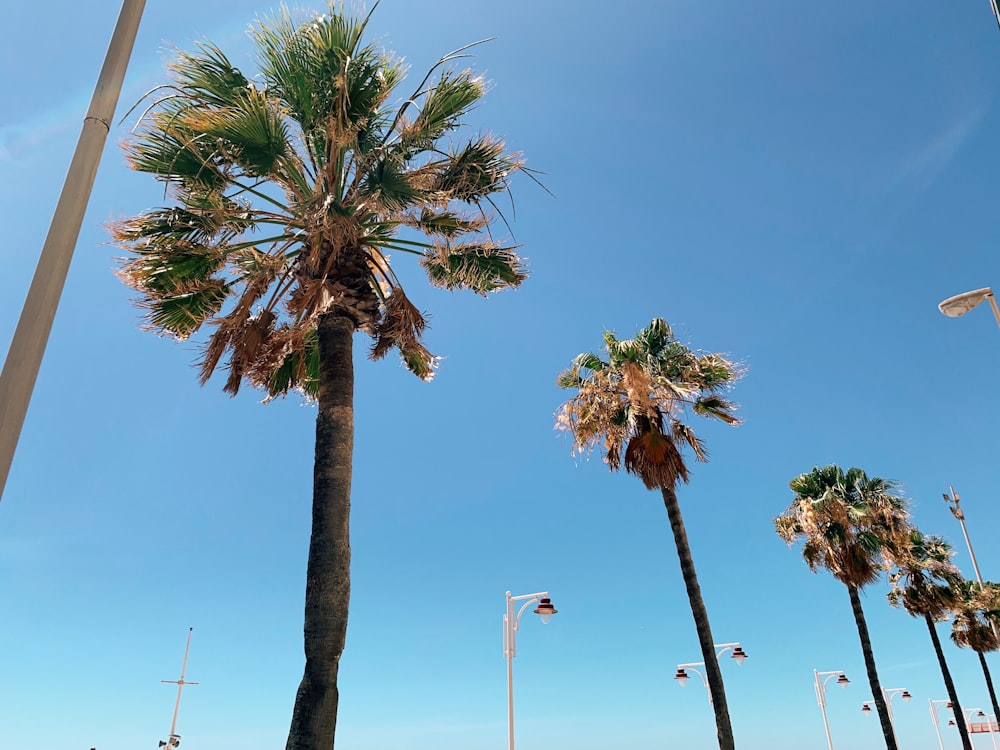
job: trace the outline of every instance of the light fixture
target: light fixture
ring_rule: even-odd
[[[674,678],[683,688],[687,683],[689,677],[684,669],[678,668],[675,674]]]
[[[551,603],[551,599],[547,597],[544,597],[540,599],[538,607],[533,610],[534,613],[539,615],[540,619],[543,624],[548,624],[554,614],[558,612]]]
[[[742,665],[742,663],[747,659],[747,655],[743,649],[739,645],[732,651],[731,658],[735,659],[738,665]]]
[[[905,690],[901,693],[901,697],[904,701],[908,702],[911,700],[912,696],[908,691],[909,690]]]
[[[871,710],[871,708],[869,704],[868,703],[864,703],[862,707],[862,712],[866,714],[870,714]]]
[[[949,317],[960,317],[975,308],[985,300],[993,296],[992,288],[987,287],[956,295],[941,302],[938,306],[940,312]]]
[[[948,722],[948,726],[954,726],[956,725],[954,719],[949,719]]]
[[[850,681],[843,672],[841,673],[835,683],[843,688],[846,688]]]

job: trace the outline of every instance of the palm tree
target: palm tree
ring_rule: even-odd
[[[560,409],[556,425],[573,433],[574,450],[587,450],[599,444],[606,450],[605,460],[612,471],[622,468],[640,478],[648,489],[659,489],[667,511],[700,644],[716,720],[719,745],[722,750],[734,750],[734,741],[723,682],[717,659],[706,607],[703,601],[675,489],[678,479],[688,482],[688,469],[681,451],[687,445],[697,460],[707,461],[706,447],[684,420],[688,412],[738,425],[734,405],[720,395],[741,376],[736,366],[719,354],[695,352],[678,341],[665,321],[657,317],[632,340],[618,340],[610,331],[604,334],[607,361],[594,354],[580,354],[558,380],[559,387],[577,389],[577,394]]]
[[[1000,708],[989,668],[984,653],[1000,650],[1000,640],[997,635],[997,626],[1000,626],[1000,585],[987,581],[982,587],[977,581],[959,580],[953,586],[955,597],[951,638],[958,646],[971,649],[977,653],[989,693],[994,714],[1000,719]]]
[[[876,667],[869,634],[859,595],[859,589],[878,580],[881,576],[883,555],[887,545],[896,544],[908,530],[906,503],[896,492],[894,483],[877,477],[868,477],[862,469],[852,468],[847,470],[831,465],[801,475],[789,482],[795,497],[788,509],[775,520],[776,532],[790,545],[799,540],[803,541],[802,554],[810,569],[824,568],[847,587],[858,631],[874,701],[879,715],[887,750],[898,750]]]
[[[421,340],[427,320],[405,293],[389,259],[389,252],[415,256],[434,286],[486,293],[518,286],[527,274],[514,248],[495,240],[488,230],[497,211],[491,197],[506,191],[511,174],[523,169],[523,160],[490,134],[460,136],[455,131],[486,91],[483,78],[452,65],[468,48],[443,56],[409,95],[396,92],[405,77],[402,62],[362,38],[370,17],[352,17],[332,1],[328,12],[297,22],[287,9],[251,29],[260,72],[245,75],[214,45],[202,42],[194,53],[180,52],[171,64],[172,80],[157,90],[124,149],[130,166],[163,182],[170,204],[112,224],[113,240],[131,254],[118,271],[124,282],[138,291],[149,329],[183,340],[208,326],[210,330],[199,365],[202,384],[222,365],[229,371],[223,389],[234,396],[245,381],[273,398],[295,389],[318,402],[311,539],[308,554],[304,625],[305,671],[295,701],[287,749],[333,748],[338,699],[337,674],[346,632],[350,586],[349,508],[353,442],[353,334],[361,330],[372,338],[371,359],[379,359],[395,348],[414,375],[430,381],[437,361]]]
[[[889,577],[893,587],[887,597],[893,606],[902,606],[911,616],[923,618],[927,626],[954,714],[960,718],[963,714],[951,674],[936,629],[936,623],[946,618],[956,605],[955,584],[961,581],[961,574],[950,561],[953,553],[951,546],[939,536],[925,536],[915,528],[911,528],[902,543],[889,552],[895,568]],[[964,721],[958,721],[958,727],[964,750],[974,750]]]

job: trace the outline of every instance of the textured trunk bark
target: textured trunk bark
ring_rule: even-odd
[[[353,443],[353,371],[352,348],[355,325],[349,318],[327,313],[317,323],[320,364],[313,489],[312,530],[308,555],[305,604],[304,644],[306,661],[304,675],[296,696],[286,750],[333,750],[338,702],[337,679],[340,659],[345,643],[350,592],[350,561],[349,522]]]
[[[673,534],[681,569],[689,600],[701,649],[717,727],[717,733],[720,750],[735,750],[735,744],[721,672],[716,654],[707,611],[701,593],[676,494],[672,489],[660,488]]]
[[[1000,721],[1000,707],[998,707],[998,702],[990,672],[983,652],[977,652],[984,675],[990,697],[993,710],[998,721]]]
[[[936,629],[935,620],[929,615],[924,615],[925,619],[933,644],[954,715],[958,717],[964,716],[959,701],[952,677],[950,673]],[[973,746],[969,737],[966,724],[962,721],[956,721],[964,750],[974,750]]]
[[[857,587],[847,585],[849,592],[861,644],[867,672],[874,700],[884,736],[887,750],[898,750],[893,727],[877,672],[869,634]]]

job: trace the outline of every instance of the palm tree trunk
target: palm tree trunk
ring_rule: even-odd
[[[887,750],[898,750],[894,731],[877,671],[869,634],[857,587],[848,585],[849,592],[863,653],[870,685],[886,744]]]
[[[716,721],[718,741],[720,750],[735,750],[735,744],[721,672],[716,654],[707,611],[701,593],[676,494],[672,488],[663,487],[661,490],[671,527],[703,657],[705,671]]]
[[[952,677],[950,673],[936,629],[935,619],[930,614],[925,614],[925,619],[937,657],[953,712],[956,717],[964,717],[959,701]],[[969,737],[967,727],[964,721],[956,721],[964,750],[973,750],[973,746]]]
[[[990,672],[983,652],[977,652],[984,674],[985,679],[990,697],[994,714],[1000,722],[1000,707],[998,707],[998,702]]]
[[[305,606],[304,642],[306,661],[304,675],[296,696],[286,750],[333,750],[338,702],[337,676],[346,636],[350,590],[350,563],[349,522],[353,443],[353,373],[352,348],[355,325],[350,318],[327,312],[317,322],[320,364],[314,471],[312,530],[308,555]]]

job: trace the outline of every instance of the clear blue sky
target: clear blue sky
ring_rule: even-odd
[[[1000,420],[1000,332],[986,307],[954,321],[937,313],[938,300],[1000,281],[996,208],[1000,187],[1000,36],[987,1],[836,3],[659,0],[490,3],[384,0],[369,27],[420,74],[443,52],[487,36],[475,63],[494,84],[471,126],[501,133],[539,169],[554,199],[523,178],[515,184],[516,232],[533,274],[522,290],[484,300],[430,289],[402,257],[411,298],[433,315],[428,343],[445,360],[433,384],[420,383],[394,362],[358,362],[352,613],[342,670],[338,746],[348,750],[486,750],[506,743],[505,676],[500,622],[505,592],[549,590],[560,613],[549,626],[524,621],[515,665],[518,749],[715,748],[713,718],[702,687],[673,682],[675,664],[701,658],[662,502],[632,477],[610,475],[599,459],[574,460],[552,417],[563,397],[553,380],[577,352],[598,347],[604,328],[628,336],[655,316],[665,317],[691,346],[729,353],[749,366],[733,397],[742,404],[743,427],[703,426],[712,457],[679,493],[715,637],[742,642],[751,659],[722,665],[740,750],[801,750],[826,746],[811,670],[845,669],[853,684],[828,696],[835,746],[866,750],[881,742],[877,720],[858,711],[870,694],[846,590],[825,574],[813,575],[773,532],[770,520],[790,502],[787,480],[817,464],[853,465],[902,482],[918,526],[955,542],[959,567],[973,575],[958,526],[940,497],[951,483],[961,492],[984,575],[1000,580],[998,424]],[[180,721],[185,750],[272,750],[283,745],[301,666],[301,618],[309,514],[314,410],[293,398],[263,406],[252,391],[230,400],[216,381],[199,388],[191,365],[197,348],[142,333],[102,224],[162,202],[160,186],[125,169],[117,146],[126,125],[112,132],[0,512],[0,744],[12,750],[153,748],[168,730],[180,662],[187,627],[195,628]],[[6,7],[0,147],[4,274],[0,274],[0,347],[6,352],[116,17],[117,2],[84,16],[76,3]],[[244,63],[249,49],[243,30],[268,3],[149,1],[118,113],[159,82],[170,47],[209,37]],[[915,700],[894,705],[902,747],[936,747],[927,701],[946,697],[925,627],[885,603],[883,584],[864,597],[883,685],[909,688]],[[976,657],[945,644],[964,705],[989,707]],[[948,749],[960,746],[954,729],[944,729]]]

